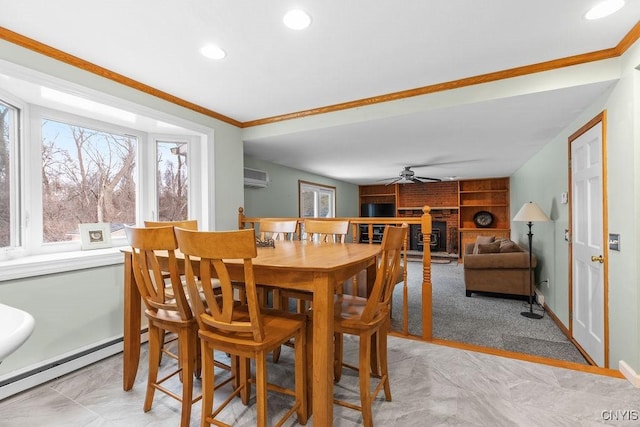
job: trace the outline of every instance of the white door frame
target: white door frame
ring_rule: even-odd
[[[602,216],[602,247],[604,260],[603,265],[603,301],[604,305],[603,309],[604,323],[603,327],[604,363],[605,368],[609,368],[609,339],[608,286],[608,233],[607,178],[606,133],[606,109],[591,120],[568,138],[568,146],[569,166],[568,170],[569,184],[569,192],[573,187],[571,166],[572,162],[572,142],[599,123],[602,125],[602,134],[601,138],[602,142]],[[574,339],[573,330],[573,234],[572,225],[573,227],[573,217],[572,198],[570,193],[569,201],[569,230],[571,238],[569,240],[569,290],[569,332],[572,341],[587,359],[591,364],[597,365]]]

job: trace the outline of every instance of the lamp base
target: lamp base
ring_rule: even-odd
[[[521,312],[520,314],[525,317],[533,319],[541,319],[543,316],[541,314],[535,313],[528,311],[524,312]]]

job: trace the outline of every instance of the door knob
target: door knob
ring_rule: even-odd
[[[591,256],[591,260],[592,262],[596,262],[603,263],[604,261],[604,257],[601,255],[597,256]]]

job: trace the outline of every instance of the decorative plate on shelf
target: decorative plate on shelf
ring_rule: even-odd
[[[478,211],[474,216],[473,220],[477,227],[481,228],[485,228],[490,227],[493,222],[494,218],[491,212],[485,211]]]

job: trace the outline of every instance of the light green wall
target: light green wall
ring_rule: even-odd
[[[271,182],[267,188],[255,189],[245,188],[245,215],[252,217],[298,217],[298,180],[306,181],[336,187],[336,217],[359,217],[358,186],[340,181],[267,162],[245,155],[245,166],[248,167],[267,171]]]
[[[566,136],[562,135],[547,145],[511,177],[510,188],[512,217],[525,202],[534,201],[550,218],[551,222],[537,222],[533,224],[533,252],[538,260],[536,283],[549,279],[549,284],[542,284],[538,287],[545,293],[545,302],[565,325],[568,325],[568,298],[566,290],[568,285],[567,266],[568,258],[568,243],[564,239],[564,230],[568,228],[568,205],[560,203],[561,193],[567,192],[567,165],[568,159],[566,141]],[[512,238],[524,247],[528,245],[528,228],[525,223],[512,222]]]
[[[81,270],[17,280],[0,282],[0,302],[29,312],[35,318],[35,329],[26,343],[0,363],[0,376],[27,367],[39,364],[48,359],[54,359],[64,354],[76,352],[83,348],[89,348],[98,342],[121,337],[123,332],[123,265],[117,265],[98,268]]]
[[[545,295],[545,302],[565,326],[569,327],[569,294],[568,285],[569,263],[568,243],[564,241],[564,230],[568,228],[569,215],[568,206],[560,203],[560,193],[568,191],[568,137],[601,112],[606,110],[607,120],[606,134],[607,158],[608,232],[621,234],[621,251],[607,251],[609,271],[609,323],[610,367],[616,369],[622,359],[636,371],[640,372],[640,313],[638,255],[640,240],[637,223],[640,216],[640,197],[638,191],[640,187],[640,149],[638,140],[640,124],[640,94],[638,72],[635,68],[640,64],[640,42],[636,42],[634,46],[626,52],[621,61],[621,78],[603,98],[595,102],[536,155],[532,158],[511,177],[511,203],[514,214],[525,201],[533,200],[551,217],[552,223],[534,223],[534,251],[540,262],[538,281],[550,278],[550,286],[544,284],[539,287]],[[513,222],[512,226],[514,239],[526,243],[526,224]]]

